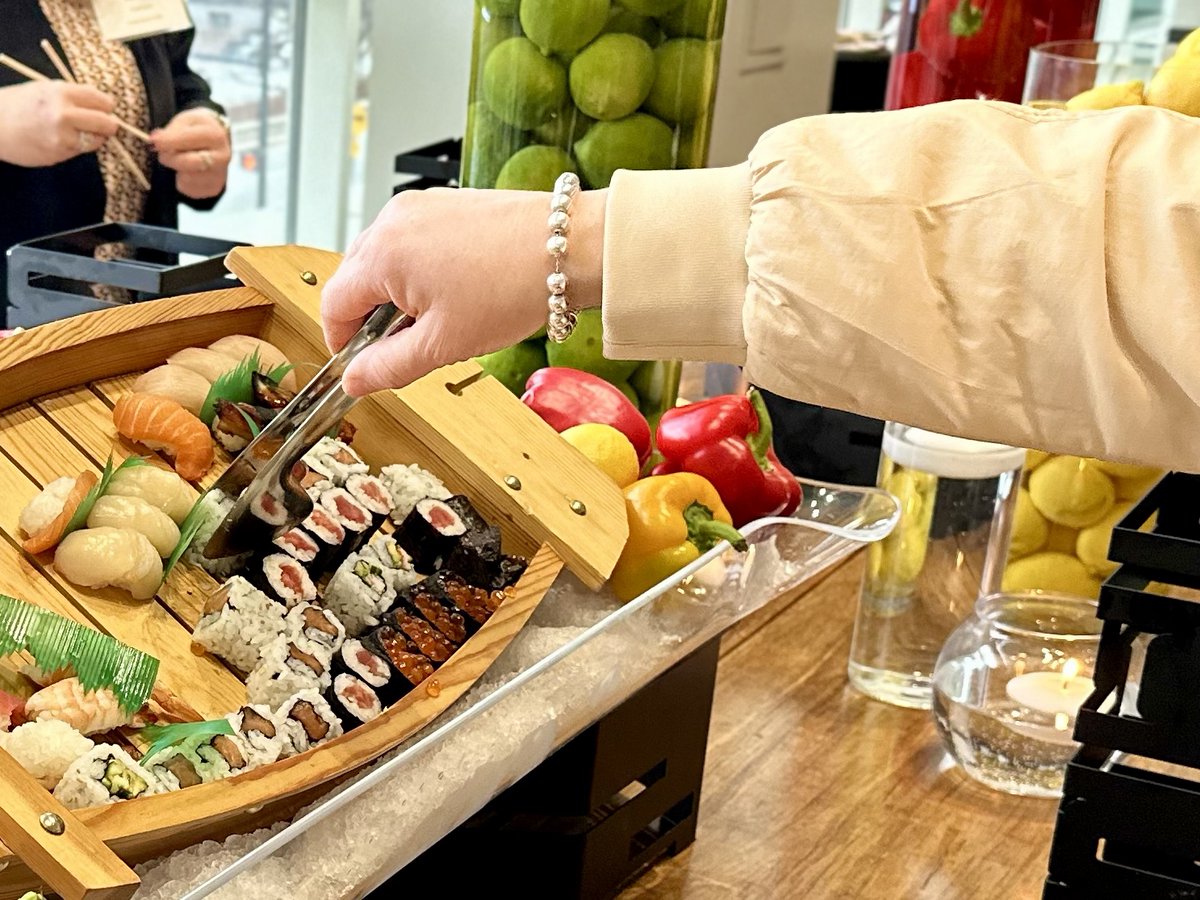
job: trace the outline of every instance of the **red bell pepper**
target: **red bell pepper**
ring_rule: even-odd
[[[787,515],[795,511],[802,498],[801,488],[795,477],[780,463],[772,447],[772,424],[761,393],[752,388],[747,395],[726,395],[667,410],[661,418],[657,432],[657,447],[666,460],[653,470],[655,475],[686,471],[703,476],[715,486],[737,527],[764,516]]]
[[[1023,0],[930,0],[919,21],[917,48],[935,69],[947,75],[963,75],[980,85],[981,93],[987,93],[986,85],[1006,85],[1015,76],[1024,77],[1026,63],[1034,35],[1034,19]]]
[[[650,456],[651,436],[649,425],[641,413],[618,388],[595,375],[568,367],[547,367],[533,372],[528,379],[521,400],[559,433],[578,424],[597,423],[609,425],[622,432],[634,446],[641,464]]]

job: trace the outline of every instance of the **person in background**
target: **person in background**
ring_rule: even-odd
[[[1146,106],[1080,114],[979,101],[962,101],[893,112],[811,117],[776,127],[761,138],[746,163],[728,168],[662,172],[619,171],[606,191],[583,191],[572,200],[563,264],[571,306],[603,307],[606,356],[631,359],[682,358],[744,365],[747,380],[782,396],[950,434],[1066,453],[1200,472],[1200,202],[1190,174],[1200,168],[1200,119]],[[526,337],[547,320],[549,194],[459,190],[401,192],[357,240],[323,294],[324,328],[330,349],[340,349],[375,305],[390,302],[418,318],[416,324],[365,350],[346,371],[346,389],[358,395],[405,384],[442,365],[497,349]]]
[[[192,30],[120,43],[102,40],[89,0],[0,0],[0,52],[52,79],[38,82],[0,66],[0,204],[6,212],[0,219],[0,326],[7,303],[7,274],[4,252],[15,243],[104,221],[128,221],[176,228],[179,201],[198,209],[211,209],[224,190],[231,153],[230,134],[222,108],[212,101],[208,84],[187,66]],[[63,81],[40,42],[48,40],[79,84]],[[147,192],[113,148],[119,140],[150,186]],[[116,125],[117,118],[150,134],[150,146]]]

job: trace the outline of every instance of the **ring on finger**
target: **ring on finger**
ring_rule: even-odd
[[[214,161],[212,153],[208,149],[199,150],[203,171],[210,171],[214,165]]]

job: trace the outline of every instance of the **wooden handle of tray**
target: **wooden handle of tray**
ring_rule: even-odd
[[[6,751],[0,751],[0,839],[58,894],[66,900],[123,900],[133,895],[140,882],[136,874],[88,828],[50,794]],[[44,827],[41,820],[46,815],[57,817],[64,825],[63,833],[55,835]]]

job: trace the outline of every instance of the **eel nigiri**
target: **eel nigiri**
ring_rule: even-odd
[[[61,576],[74,585],[92,588],[112,586],[127,590],[135,599],[142,600],[152,598],[163,580],[162,560],[153,544],[142,533],[126,528],[101,527],[82,529],[71,533],[60,543],[55,553],[55,566]]]
[[[172,354],[167,360],[167,364],[183,367],[199,374],[212,383],[229,371],[233,369],[241,362],[242,358],[203,348],[189,347]]]
[[[258,369],[261,373],[268,373],[279,367],[291,363],[288,359],[275,345],[254,336],[242,334],[236,334],[221,338],[209,345],[208,349],[243,360],[257,352],[260,363]],[[281,381],[281,386],[289,390],[295,390],[295,376],[290,371]]]
[[[85,690],[77,678],[72,677],[56,683],[32,695],[25,703],[25,717],[27,722],[35,722],[52,720],[63,722],[84,735],[106,732],[132,723],[135,716],[121,709],[114,693],[105,687],[94,692]]]
[[[182,523],[197,499],[195,491],[175,472],[147,465],[121,469],[116,472],[109,484],[104,496],[123,496],[138,497],[164,512],[177,524]]]
[[[172,456],[177,473],[187,481],[195,481],[204,475],[213,464],[215,451],[212,439],[205,424],[175,401],[159,396],[133,393],[121,397],[113,408],[113,420],[119,433],[123,436],[157,450],[162,449]]]
[[[89,514],[86,525],[91,529],[107,526],[118,528],[129,528],[142,534],[150,540],[160,557],[169,557],[180,541],[180,531],[177,525],[166,513],[141,498],[122,496],[105,496],[98,499]]]
[[[198,372],[180,365],[161,365],[144,373],[134,382],[133,391],[167,398],[175,401],[193,414],[198,416],[211,387],[211,382]]]
[[[22,511],[19,518],[19,525],[28,536],[22,543],[22,549],[31,554],[41,553],[54,547],[62,538],[67,526],[87,494],[99,481],[93,472],[85,472],[74,478],[66,477],[57,479],[46,486]]]

